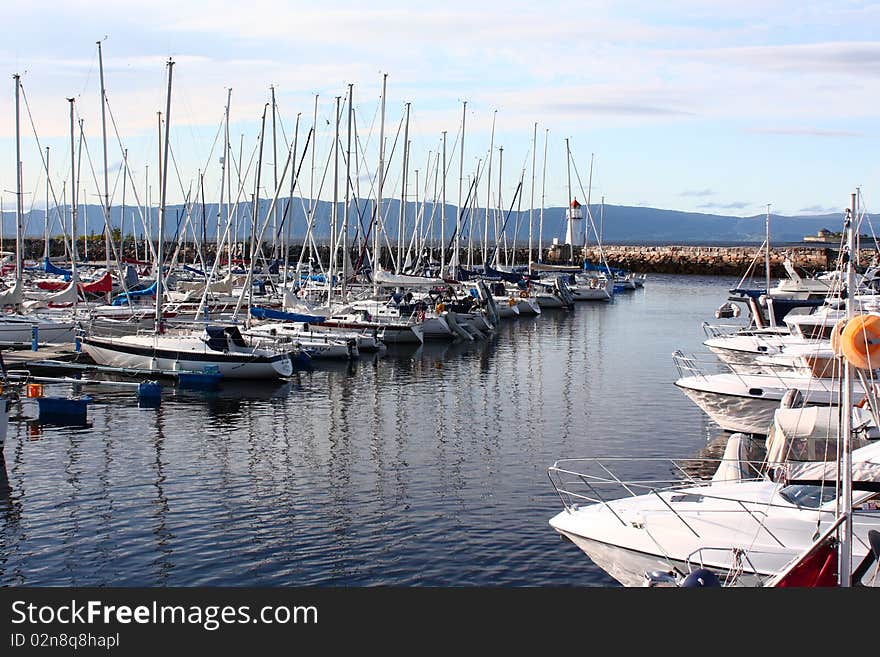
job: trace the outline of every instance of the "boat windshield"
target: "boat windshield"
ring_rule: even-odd
[[[834,486],[800,485],[787,485],[779,491],[780,496],[788,502],[799,507],[818,508],[824,504],[836,498],[837,494]]]

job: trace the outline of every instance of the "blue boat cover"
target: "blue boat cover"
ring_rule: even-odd
[[[287,312],[256,306],[250,308],[250,316],[256,319],[271,319],[285,321],[313,323],[321,323],[325,321],[326,317]]]
[[[140,290],[132,290],[127,293],[122,293],[113,298],[110,305],[117,306],[124,305],[131,298],[137,298],[147,296],[155,296],[157,287],[156,281],[152,285],[147,288]]]
[[[71,271],[60,268],[51,263],[48,257],[44,260],[44,269],[46,273],[58,275],[63,275],[69,278],[72,274]]]

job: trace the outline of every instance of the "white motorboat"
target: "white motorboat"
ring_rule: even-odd
[[[703,373],[692,358],[677,352],[672,356],[681,376],[674,384],[724,430],[764,436],[772,423],[773,414],[790,390],[795,390],[804,404],[813,405],[838,405],[840,401],[838,381],[831,378],[820,378],[795,372],[787,373],[748,373],[726,372],[714,374]],[[854,402],[860,402],[867,394],[858,381],[854,387]]]
[[[743,476],[706,479],[689,475],[696,465],[694,461],[668,461],[670,470],[680,475],[665,482],[646,476],[629,479],[619,473],[626,460],[592,459],[558,460],[549,470],[551,480],[565,508],[549,521],[552,527],[582,550],[595,564],[626,586],[644,586],[648,573],[659,572],[684,576],[695,568],[707,568],[724,578],[735,578],[739,585],[758,585],[779,573],[813,543],[813,537],[832,526],[836,522],[839,502],[834,484],[811,473],[816,466],[836,466],[836,463],[803,464],[789,470],[787,480],[774,481],[752,469]],[[856,486],[853,501],[853,557],[858,560],[870,554],[868,531],[880,529],[877,484],[880,480],[880,442],[853,451]],[[657,464],[641,461],[628,461],[637,470],[656,470]],[[611,499],[616,494],[628,496]]]
[[[572,296],[575,301],[611,301],[614,295],[615,279],[599,274],[591,273],[593,274],[578,274],[573,277],[574,281],[569,281],[569,286]],[[635,289],[634,283],[632,288]]]

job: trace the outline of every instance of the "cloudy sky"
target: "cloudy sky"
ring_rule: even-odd
[[[30,1],[6,7],[0,60],[9,75],[6,93],[0,94],[0,184],[7,209],[13,205],[15,124],[13,72],[22,74],[22,156],[26,207],[43,205],[41,147],[50,146],[50,174],[57,189],[70,174],[69,102],[73,96],[87,138],[82,174],[84,194],[97,203],[102,170],[97,40],[102,42],[106,86],[112,120],[109,166],[114,205],[122,199],[117,178],[123,143],[138,188],[157,187],[157,112],[165,108],[166,60],[173,57],[172,145],[177,171],[169,177],[169,198],[177,202],[206,169],[206,196],[215,199],[219,191],[219,132],[230,87],[232,151],[247,164],[255,149],[262,113],[273,85],[276,89],[278,161],[282,165],[300,113],[300,145],[312,122],[316,93],[318,97],[316,179],[321,179],[332,143],[335,101],[353,83],[355,119],[361,146],[360,178],[366,191],[377,163],[378,113],[382,74],[387,74],[386,136],[391,147],[407,103],[411,103],[409,198],[415,199],[414,169],[420,170],[419,196],[433,196],[434,169],[442,131],[447,131],[448,200],[457,199],[462,101],[466,101],[465,180],[487,157],[494,118],[492,203],[497,203],[499,148],[503,147],[502,196],[506,204],[525,170],[524,208],[529,199],[534,124],[538,124],[536,204],[540,203],[542,162],[547,138],[546,205],[563,205],[567,196],[566,137],[573,157],[572,186],[582,201],[581,187],[613,204],[638,205],[745,216],[763,212],[769,202],[781,214],[836,212],[848,203],[849,193],[861,185],[869,211],[880,171],[880,84],[880,2],[721,1],[671,0],[651,6],[631,1],[531,2],[370,2],[323,2],[131,0],[116,2],[68,0],[63,3]],[[400,148],[389,165],[385,196],[400,196]],[[273,156],[266,151],[263,178],[271,181]],[[308,192],[310,161],[307,157],[302,179]],[[329,181],[321,193],[329,199]]]

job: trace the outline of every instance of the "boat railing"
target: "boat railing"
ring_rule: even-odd
[[[608,457],[602,458],[566,459],[558,461],[548,469],[549,479],[567,512],[574,512],[583,505],[602,505],[624,526],[635,526],[632,521],[624,520],[610,503],[614,500],[651,494],[696,537],[701,538],[690,522],[674,507],[672,503],[716,501],[728,503],[717,507],[701,504],[698,515],[704,520],[710,516],[717,516],[720,523],[728,522],[723,518],[748,516],[755,523],[757,531],[762,531],[781,547],[786,547],[782,541],[762,520],[767,517],[767,509],[776,508],[791,509],[790,505],[761,500],[747,501],[735,497],[710,493],[707,486],[711,483],[762,481],[767,480],[763,473],[765,462],[723,459],[692,458],[688,459]],[[714,474],[725,460],[745,467],[747,472],[728,480],[715,479]],[[613,473],[608,464],[615,466],[628,464],[637,466],[635,478],[622,478]],[[666,464],[669,477],[659,479],[656,475],[662,464]],[[819,508],[817,514],[833,514],[835,510]],[[676,491],[681,491],[680,500],[675,496]]]
[[[759,374],[776,379],[777,383],[781,386],[787,387],[789,383],[783,378],[785,374],[780,372],[774,367],[770,367],[765,363],[758,361],[752,364],[743,364],[723,362],[708,354],[700,358],[693,354],[686,354],[677,349],[672,355],[674,365],[678,373],[678,378],[697,377],[705,380],[709,375],[730,374],[737,377],[744,386],[749,387],[749,383],[743,376]]]
[[[741,324],[710,324],[709,322],[703,321],[701,325],[703,331],[708,339],[727,336],[742,332],[745,327]]]
[[[770,555],[774,554],[767,551],[751,548],[747,550],[743,548],[726,546],[721,547],[703,546],[688,555],[685,561],[688,572],[693,572],[697,569],[708,568],[715,571],[719,562],[729,564],[723,577],[722,586],[728,587],[737,585],[743,574],[746,570],[757,578],[757,586],[763,586],[765,582],[769,580],[770,575],[761,575],[753,563],[749,555],[765,554]]]
[[[672,355],[673,363],[677,370],[680,378],[691,376],[706,378],[707,373],[713,366],[717,368],[717,360],[699,359],[693,354],[686,354],[680,350],[676,350]]]
[[[596,504],[605,504],[609,501],[629,496],[633,497],[651,492],[666,491],[706,484],[711,481],[721,482],[717,479],[713,479],[722,463],[734,463],[741,474],[734,481],[763,480],[766,466],[765,461],[698,457],[677,459],[660,457],[596,457],[557,460],[548,470],[550,480],[566,509],[575,510],[581,503]],[[625,477],[619,476],[612,468],[629,472]],[[655,474],[662,471],[669,473],[665,477]]]

